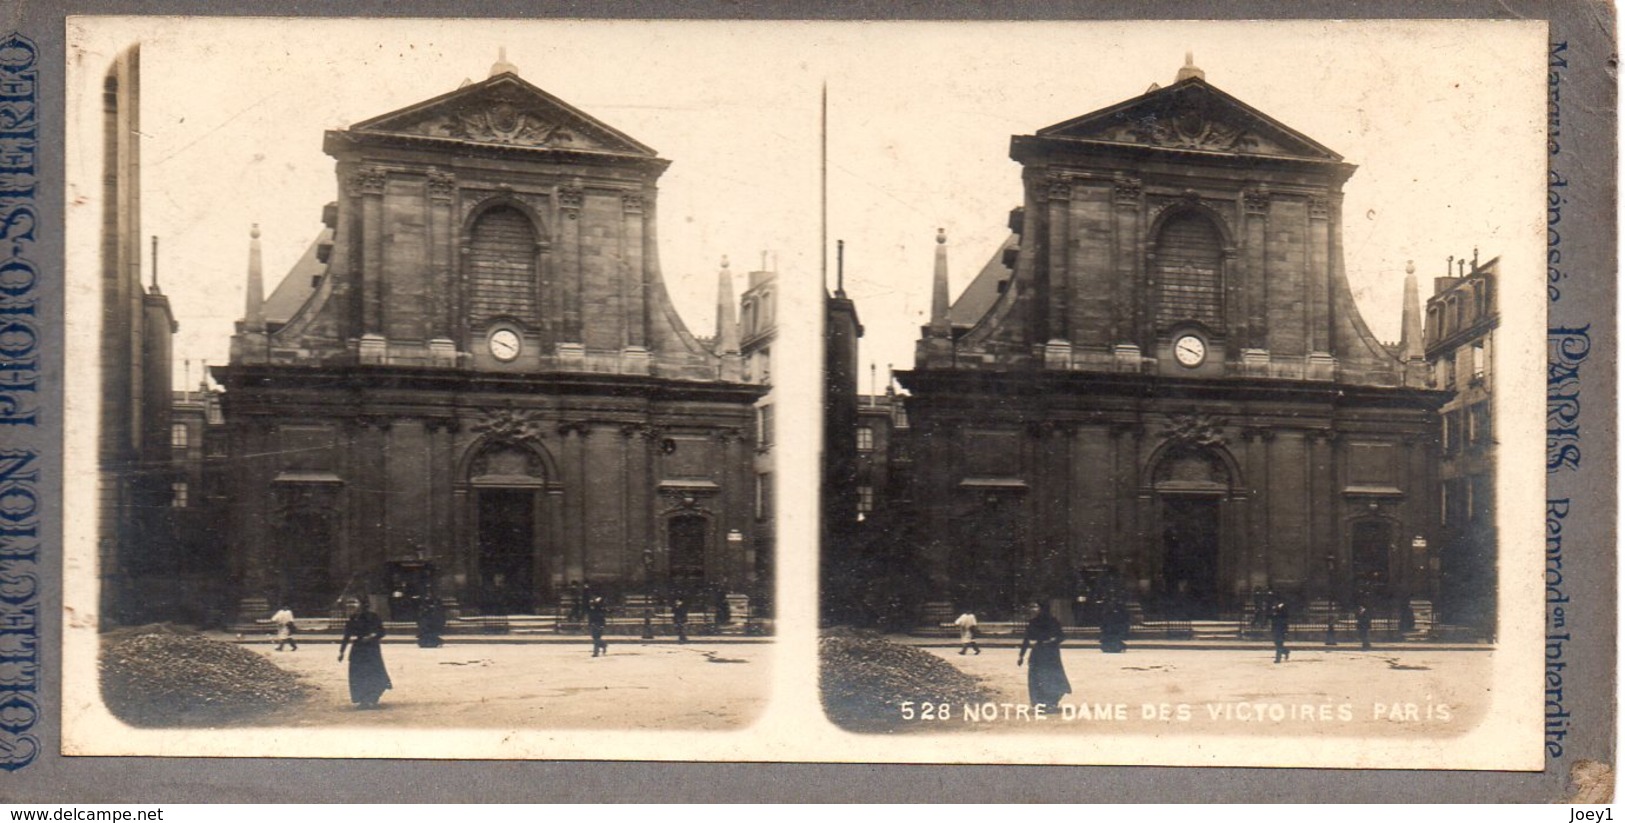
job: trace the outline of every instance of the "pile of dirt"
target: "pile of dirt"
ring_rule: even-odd
[[[903,716],[902,703],[912,701],[917,712],[922,703],[949,704],[956,717],[964,704],[991,700],[991,693],[976,679],[928,652],[890,642],[874,632],[839,628],[826,630],[820,639],[820,668],[822,700],[831,722],[853,731],[890,731],[909,722]]]
[[[111,632],[103,636],[99,665],[103,700],[113,715],[134,726],[193,726],[225,724],[306,699],[312,690],[297,678],[254,652],[163,624]]]

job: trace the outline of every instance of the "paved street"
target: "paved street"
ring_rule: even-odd
[[[612,638],[610,655],[593,659],[587,637],[579,643],[457,643],[426,650],[411,644],[385,644],[383,654],[394,685],[376,711],[357,711],[348,700],[347,663],[337,662],[337,644],[304,642],[297,652],[275,652],[267,642],[244,646],[297,673],[321,690],[307,704],[262,715],[254,725],[300,727],[352,725],[389,727],[476,728],[487,727],[579,729],[731,729],[751,723],[767,704],[772,643],[645,643]]]
[[[1491,651],[1440,650],[1419,646],[1361,652],[1352,647],[1298,646],[1288,662],[1277,665],[1269,648],[1199,649],[1142,648],[1115,655],[1103,654],[1090,644],[1063,648],[1063,662],[1074,692],[1062,701],[1077,709],[1070,718],[1053,713],[1042,722],[1019,717],[1002,707],[981,707],[982,721],[966,723],[963,706],[951,706],[952,724],[983,729],[1017,729],[1024,731],[1086,732],[1093,728],[1115,732],[1244,733],[1343,736],[1456,734],[1472,727],[1486,712],[1490,697]],[[998,694],[998,702],[1027,703],[1026,668],[1017,668],[1015,648],[984,648],[983,655],[958,656],[956,646],[925,649],[977,677]],[[911,731],[943,730],[942,722],[906,724]]]

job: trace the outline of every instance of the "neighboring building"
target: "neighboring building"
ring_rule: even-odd
[[[874,577],[865,565],[857,531],[859,506],[858,483],[858,453],[854,433],[857,428],[858,342],[864,333],[855,304],[844,291],[844,243],[838,242],[836,289],[824,298],[823,447],[820,463],[820,584],[826,595],[821,605],[825,622],[847,622],[859,596],[854,584]]]
[[[905,405],[891,385],[883,395],[857,395],[857,426],[855,438],[856,457],[855,472],[857,487],[857,514],[860,522],[867,522],[910,505],[909,490],[909,429]]]
[[[760,385],[746,383],[736,324],[719,321],[719,336],[705,346],[686,329],[666,293],[655,247],[656,182],[669,163],[655,151],[520,79],[511,65],[498,62],[488,79],[325,135],[325,150],[336,159],[340,197],[324,211],[325,231],[268,301],[263,296],[257,232],[251,243],[248,298],[228,366],[213,371],[222,385],[232,458],[231,563],[245,615],[262,613],[273,601],[322,612],[343,595],[389,595],[397,620],[415,595],[432,592],[463,613],[507,614],[551,610],[584,582],[611,598],[750,591],[758,587],[752,469]],[[729,285],[718,314],[734,312]]]
[[[1497,290],[1498,258],[1479,265],[1476,250],[1469,271],[1434,279],[1434,294],[1427,301],[1425,356],[1436,388],[1454,393],[1440,410],[1439,522],[1442,528],[1440,551],[1440,610],[1445,621],[1495,633],[1497,541],[1494,488],[1496,442],[1493,419],[1495,335],[1499,322]]]
[[[1255,591],[1272,589],[1303,609],[1345,608],[1360,598],[1393,615],[1408,605],[1423,613],[1437,596],[1437,409],[1447,396],[1427,389],[1421,361],[1401,356],[1375,339],[1360,316],[1343,269],[1342,185],[1356,169],[1337,154],[1207,83],[1201,71],[1188,63],[1173,85],[1012,140],[1011,157],[1023,165],[1024,205],[1010,215],[1013,234],[956,303],[949,302],[945,239],[939,233],[931,318],[918,344],[915,370],[899,373],[913,438],[914,544],[928,618],[972,607],[984,614],[1011,615],[1032,598],[1052,601],[1064,621],[1083,581],[1109,567],[1150,619],[1234,618],[1246,612]]]
[[[748,287],[741,297],[738,335],[746,382],[766,387],[767,391],[756,402],[756,448],[752,467],[754,475],[755,563],[757,580],[772,581],[776,555],[775,522],[775,484],[774,425],[775,397],[772,388],[772,352],[777,330],[777,272],[768,269],[765,257],[762,269],[748,273]],[[771,589],[764,587],[758,594],[771,595]]]
[[[138,591],[148,576],[161,572],[166,535],[162,516],[170,493],[168,482],[172,340],[177,327],[168,300],[158,288],[155,271],[151,286],[143,289],[141,260],[143,245],[140,217],[140,49],[134,45],[119,55],[104,78],[103,213],[101,260],[102,310],[98,541],[98,559],[102,593],[100,618],[103,623],[130,623],[150,617],[149,601]]]
[[[227,432],[221,406],[221,392],[211,389],[205,380],[195,389],[172,392],[169,441],[170,459],[163,481],[167,486],[167,504],[154,515],[164,539],[153,544],[152,570],[137,587],[151,615],[202,625],[218,625],[229,617],[232,606],[226,553],[228,494],[231,487]]]

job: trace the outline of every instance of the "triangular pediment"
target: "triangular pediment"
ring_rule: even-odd
[[[655,157],[657,152],[510,73],[502,73],[479,83],[468,85],[447,94],[356,124],[347,130],[352,134],[378,134],[445,139],[495,146],[576,151]]]
[[[1133,99],[1039,130],[1039,137],[1052,137],[1190,151],[1202,151],[1340,162],[1341,156],[1198,78],[1190,78],[1165,88],[1154,89]]]

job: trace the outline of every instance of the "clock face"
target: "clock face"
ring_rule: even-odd
[[[490,334],[488,342],[490,351],[494,357],[500,361],[507,362],[514,360],[519,355],[521,347],[521,340],[517,333],[509,329],[499,329]]]
[[[1205,342],[1199,337],[1195,335],[1184,335],[1176,340],[1174,344],[1174,355],[1180,364],[1189,367],[1193,367],[1202,363],[1205,359],[1207,351]]]

